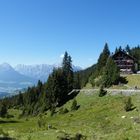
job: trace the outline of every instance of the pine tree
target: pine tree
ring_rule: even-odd
[[[78,107],[76,99],[74,99],[72,103],[71,110],[72,111],[78,110]]]
[[[47,84],[47,99],[48,97],[50,107],[55,106],[55,107],[64,103],[62,102],[65,102],[67,97],[65,86],[66,83],[65,78],[63,74],[63,70],[59,68],[60,69],[54,69],[52,74],[49,76]]]
[[[106,64],[107,60],[110,55],[110,53],[109,48],[107,42],[104,47],[103,52],[100,54],[97,65],[97,70],[96,70],[98,74],[97,75],[103,74],[102,73],[103,68],[107,65]]]
[[[103,85],[106,87],[108,87],[112,85],[113,84],[117,84],[119,80],[120,74],[120,72],[116,64],[112,58],[110,56],[107,61],[106,67],[105,67],[103,75]]]
[[[7,106],[3,103],[1,103],[0,108],[0,117],[5,117],[7,113]]]
[[[115,52],[116,53],[120,50],[116,47]]]
[[[65,85],[67,92],[66,90],[67,93],[71,91],[73,89],[74,77],[72,65],[72,61],[71,56],[70,57],[66,51],[65,53],[62,64],[63,73],[65,77],[66,81],[65,79],[66,83]]]
[[[122,51],[122,47],[120,46],[118,50],[118,51]]]
[[[133,110],[133,106],[132,102],[131,97],[128,97],[125,103],[125,104],[124,108],[126,112]]]
[[[125,49],[125,51],[129,54],[130,54],[130,50],[131,52],[129,45],[127,45]]]
[[[74,75],[74,83],[73,88],[76,89],[80,89],[81,88],[80,81],[80,74],[78,73]]]
[[[21,92],[20,92],[18,97],[17,100],[17,105],[22,106],[23,104],[23,96]]]

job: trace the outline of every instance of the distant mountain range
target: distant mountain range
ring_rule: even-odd
[[[60,64],[54,65],[43,64],[37,65],[22,65],[20,64],[16,66],[15,69],[15,70],[21,74],[22,74],[29,77],[43,81],[43,82],[47,80],[49,75],[51,74],[54,68],[62,67],[61,66]],[[73,70],[76,71],[78,71],[82,69],[81,67],[77,66],[73,66]]]
[[[45,64],[37,65],[24,65],[20,64],[18,65],[14,68],[10,65],[8,63],[4,63],[0,65],[0,97],[3,97],[4,95],[8,95],[12,93],[18,93],[14,91],[23,89],[29,87],[27,86],[32,86],[38,83],[36,82],[39,80],[40,80],[44,82],[48,79],[49,74],[51,74],[54,68],[61,67],[61,65],[49,65]],[[81,70],[81,67],[73,66],[74,71],[77,71]]]

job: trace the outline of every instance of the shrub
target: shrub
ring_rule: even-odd
[[[63,107],[59,110],[59,114],[65,114],[69,112],[69,111],[67,108],[63,108]]]
[[[81,134],[77,133],[73,139],[76,140],[86,140],[86,136],[84,136]]]
[[[27,140],[32,140],[32,137],[29,135],[27,138]]]
[[[6,117],[7,113],[7,109],[6,105],[2,103],[1,105],[0,103],[0,117]]]
[[[106,89],[105,91],[103,87],[104,86],[101,86],[99,92],[99,97],[102,97],[106,95],[107,93]]]
[[[65,133],[63,134],[65,135],[56,137],[60,140],[86,140],[86,136],[82,136],[84,135],[78,133],[76,134],[74,135],[76,136],[72,136],[69,134]]]
[[[131,97],[128,97],[125,102],[125,104],[124,108],[126,112],[131,111],[134,109],[133,106],[132,102]]]
[[[46,124],[46,122],[45,118],[40,115],[38,120],[37,123],[39,128],[45,128]]]
[[[8,137],[10,135],[8,133],[4,132],[4,131],[1,127],[0,130],[0,135],[4,137]]]
[[[72,103],[71,110],[73,111],[78,110],[79,106],[78,107],[77,102],[75,98]]]
[[[53,116],[55,113],[55,107],[52,107],[50,111],[51,111],[50,116]]]

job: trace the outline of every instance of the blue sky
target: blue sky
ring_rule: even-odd
[[[70,53],[73,59],[73,63],[83,67],[87,67],[97,62],[98,57],[104,46],[105,42],[108,42],[111,51],[114,51],[116,46],[126,46],[128,43],[131,46],[137,46],[140,42],[140,14],[139,10],[140,2],[139,0],[0,0],[0,63],[7,62],[12,65],[21,64],[38,64],[45,63],[49,64],[60,63],[62,58],[59,57],[66,51]]]

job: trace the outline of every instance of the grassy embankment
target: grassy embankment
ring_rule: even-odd
[[[124,101],[127,97],[120,95],[110,96],[98,97],[98,93],[81,93],[75,98],[80,106],[79,111],[70,111],[69,113],[61,115],[58,113],[51,117],[49,111],[44,117],[45,122],[46,126],[40,129],[37,124],[39,117],[32,117],[19,119],[18,117],[20,113],[18,110],[9,110],[9,114],[13,114],[15,118],[9,119],[0,119],[0,127],[12,137],[16,138],[19,140],[56,140],[57,136],[64,135],[64,133],[69,133],[67,134],[75,135],[76,133],[80,133],[86,136],[90,140],[101,140],[99,139],[108,140],[121,140],[132,139],[136,140],[140,138],[140,95],[138,94],[132,96],[132,100],[133,104],[138,108],[130,112],[125,112],[124,107]],[[71,106],[72,101],[63,106],[69,110]],[[50,125],[54,128],[48,130],[48,125]],[[127,116],[123,120],[122,116]]]

